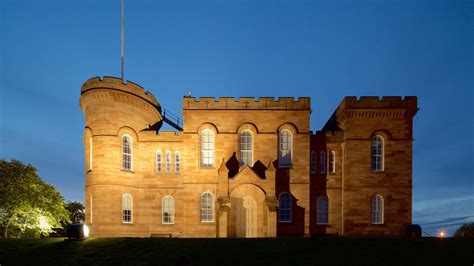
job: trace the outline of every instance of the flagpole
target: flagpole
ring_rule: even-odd
[[[124,80],[124,0],[122,0],[122,23],[121,40],[121,75],[122,83],[126,82]]]

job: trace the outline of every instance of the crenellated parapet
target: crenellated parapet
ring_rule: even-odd
[[[336,110],[336,117],[341,118],[394,118],[399,118],[407,116],[414,116],[418,110],[417,103],[417,96],[411,96],[402,97],[398,96],[385,96],[381,97],[373,96],[362,96],[358,98],[353,96],[346,96]]]
[[[202,97],[198,98],[192,97],[183,97],[183,110],[198,110],[202,109],[221,110],[243,110],[247,109],[252,110],[264,110],[268,109],[275,110],[310,110],[311,106],[311,99],[308,97],[300,97],[296,100],[292,97],[279,97],[277,100],[273,97],[262,97],[258,98],[250,97],[240,97],[236,101],[234,97],[219,97],[217,100],[213,97]]]
[[[143,87],[137,84],[130,81],[123,83],[120,78],[103,76],[103,78],[95,77],[91,78],[84,83],[81,88],[81,95],[89,91],[99,89],[110,89],[117,90],[132,94],[141,98],[159,107],[159,104],[155,97],[149,91],[145,91]]]

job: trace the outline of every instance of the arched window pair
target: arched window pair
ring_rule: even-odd
[[[329,164],[327,161],[326,151],[321,151],[320,156],[320,173],[326,173],[326,168],[327,164],[329,168],[328,170],[330,174],[334,174],[335,172],[336,167],[335,166],[335,151],[330,151],[329,154]]]
[[[371,197],[371,223],[374,224],[383,224],[384,222],[384,200],[382,196],[377,194]]]
[[[162,156],[161,151],[157,151],[156,156],[156,172],[161,174],[162,170]],[[165,169],[166,173],[170,173],[171,171],[171,152],[167,151],[165,155]],[[175,154],[175,173],[179,173],[181,169],[180,151],[176,151]]]
[[[371,146],[371,167],[372,171],[384,171],[384,140],[381,136],[377,135],[376,135],[372,137]]]

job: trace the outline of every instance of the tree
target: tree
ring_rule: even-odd
[[[68,213],[64,206],[64,200],[61,194],[51,185],[45,183],[37,174],[37,169],[31,165],[25,165],[21,161],[13,160],[9,162],[4,160],[0,160],[0,223],[2,230],[2,236],[5,238],[9,235],[13,237],[34,237],[45,236],[52,232],[54,228],[60,228],[62,223],[70,221]]]
[[[70,222],[73,224],[81,224],[85,223],[85,208],[83,204],[79,202],[74,201],[72,202],[68,201],[67,203],[66,201],[65,207],[69,214]]]
[[[469,238],[474,238],[474,222],[470,223],[464,224],[462,226],[457,229],[454,235],[454,237]]]

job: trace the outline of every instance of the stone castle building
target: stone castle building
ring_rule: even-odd
[[[85,147],[85,179],[86,221],[92,236],[135,236],[139,237],[160,236],[185,237],[263,237],[329,235],[400,235],[412,219],[412,121],[418,109],[416,97],[345,97],[321,131],[314,133],[310,130],[311,98],[246,98],[206,98],[182,97],[182,124],[171,122],[154,96],[132,81],[125,84],[119,79],[108,77],[101,79],[96,77],[85,82],[81,89],[80,105],[85,115],[84,143]],[[174,125],[178,131],[159,131],[164,121]]]

